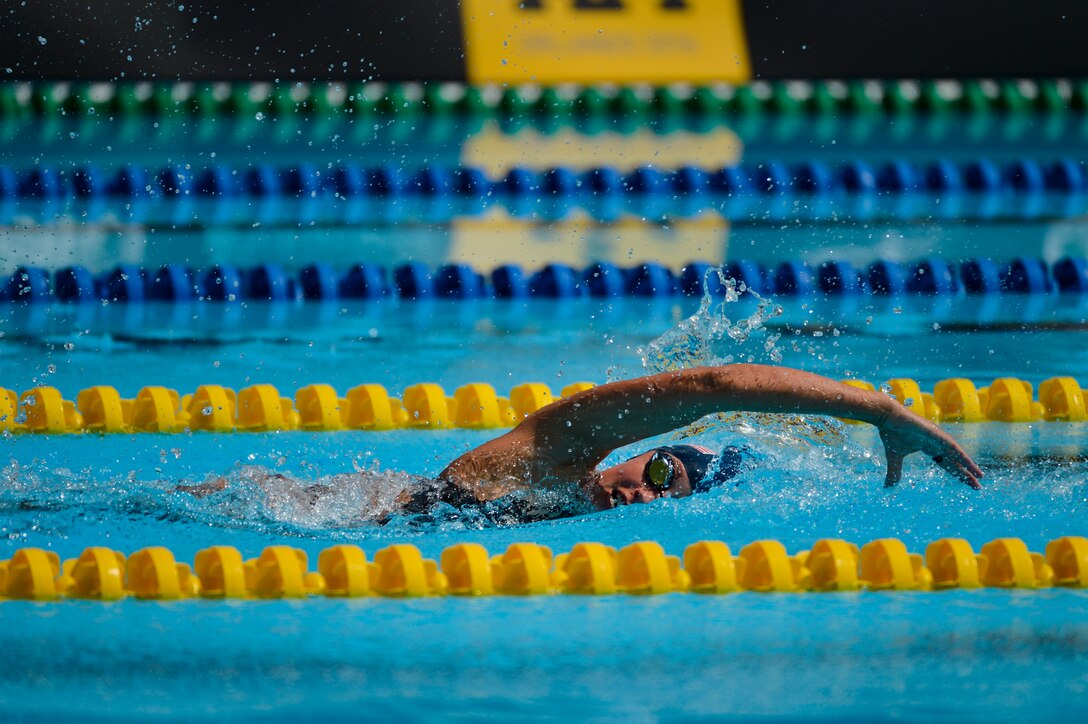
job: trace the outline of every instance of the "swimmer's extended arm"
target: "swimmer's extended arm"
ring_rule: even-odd
[[[947,433],[882,393],[865,391],[821,376],[789,368],[744,364],[688,369],[602,385],[553,403],[525,420],[513,433],[531,436],[536,455],[549,457],[558,468],[594,467],[614,449],[679,428],[711,413],[730,411],[815,414],[855,419],[878,426],[888,459],[886,485],[894,485],[900,478],[904,456],[920,450],[933,457],[936,463],[973,487],[979,487],[980,469]]]

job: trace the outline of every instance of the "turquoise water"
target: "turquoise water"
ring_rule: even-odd
[[[770,595],[365,600],[0,603],[0,711],[5,721],[229,718],[267,721],[308,718],[428,721],[708,720],[1083,721],[1088,680],[1088,593],[1066,590]],[[315,555],[335,543],[356,542],[369,554],[392,543],[411,542],[432,559],[453,542],[478,541],[497,554],[516,541],[534,541],[563,553],[582,540],[619,546],[651,538],[676,555],[694,541],[720,538],[736,550],[754,540],[774,537],[796,552],[827,536],[863,542],[894,535],[918,552],[938,537],[963,536],[977,549],[997,536],[1019,536],[1035,551],[1057,536],[1088,534],[1088,424],[949,425],[987,472],[984,490],[972,492],[921,460],[909,460],[902,485],[886,491],[873,431],[820,422],[792,425],[717,420],[698,439],[718,447],[745,439],[761,462],[735,485],[698,497],[528,525],[496,526],[469,516],[375,524],[376,505],[398,493],[406,474],[429,475],[494,433],[469,431],[0,437],[0,559],[25,546],[42,546],[72,558],[89,544],[129,551],[166,544],[185,562],[211,544],[230,544],[252,557],[269,544],[287,543]],[[302,385],[381,383],[397,394],[408,384],[489,382],[503,393],[520,382],[600,382],[646,372],[642,352],[697,311],[698,299],[608,302],[132,305],[0,308],[0,386],[19,390],[55,384],[69,400],[92,384],[112,384],[128,397],[150,383],[191,391],[198,385],[273,383],[288,397]],[[6,202],[0,205],[0,267],[86,265],[97,273],[122,264],[333,264],[468,261],[486,270],[497,252],[448,221],[450,210],[383,202],[354,218],[318,204],[234,201],[202,208],[170,203],[148,211],[121,203]],[[784,299],[750,341],[737,345],[718,316],[704,316],[693,332],[710,346],[701,359],[774,361],[841,378],[915,377],[925,390],[944,377],[1043,379],[1072,374],[1088,385],[1087,307],[1076,298],[1003,296],[983,299]],[[914,200],[881,198],[830,210],[811,198],[783,197],[704,237],[671,222],[672,202],[649,204],[660,261],[676,268],[693,258],[804,262],[989,258],[1088,256],[1088,225],[1076,218],[1052,224],[1032,208],[988,209],[1016,220],[976,224],[945,203],[900,209]],[[0,162],[10,166],[215,163],[462,162],[465,142],[485,129],[415,120],[378,127],[344,122],[89,121],[0,123]],[[1074,117],[992,116],[981,118],[748,118],[737,123],[746,162],[907,158],[1052,158],[1083,153],[1086,126]],[[540,222],[546,240],[521,254],[530,269],[574,248],[572,261],[636,262],[624,229],[604,226],[564,247],[532,199],[523,218]],[[199,500],[174,489],[225,475],[228,490]],[[252,482],[253,465],[297,479],[263,487]],[[333,490],[313,505],[298,489],[317,480]],[[725,310],[734,323],[756,311],[749,299]],[[682,359],[682,345],[666,348],[665,360]],[[616,452],[614,461],[652,445]]]
[[[1088,679],[1088,594],[1063,589],[1031,593],[986,590],[965,592],[571,598],[236,602],[4,603],[0,605],[1,707],[18,719],[223,716],[265,720],[309,716],[454,721],[516,716],[530,720],[760,718],[799,720],[1080,720]],[[1018,536],[1040,551],[1049,539],[1087,529],[1086,424],[949,426],[987,471],[986,489],[973,493],[921,460],[912,460],[898,489],[885,491],[873,432],[830,425],[749,427],[743,422],[712,425],[699,439],[720,446],[744,437],[762,460],[738,485],[702,496],[529,525],[497,527],[469,516],[436,523],[399,519],[386,526],[374,525],[373,497],[394,494],[404,480],[388,470],[433,476],[451,458],[490,437],[489,432],[449,431],[11,437],[1,440],[0,502],[4,556],[23,546],[44,546],[71,558],[93,543],[131,552],[146,545],[168,545],[182,561],[211,544],[233,544],[249,556],[276,542],[301,547],[312,557],[335,542],[359,543],[369,555],[388,544],[411,541],[435,559],[446,545],[472,539],[496,553],[527,539],[561,552],[586,539],[617,546],[652,538],[676,555],[697,539],[722,539],[735,550],[756,539],[777,538],[794,552],[826,536],[861,542],[892,535],[917,552],[939,536],[965,536],[976,549],[997,536]],[[68,398],[89,384],[114,384],[126,395],[152,382],[189,390],[202,383],[274,383],[286,394],[309,382],[330,382],[342,391],[359,382],[382,382],[395,391],[417,381],[437,381],[450,390],[467,381],[488,381],[503,391],[522,381],[600,381],[644,372],[641,353],[668,332],[665,359],[679,359],[676,325],[695,311],[692,303],[626,303],[620,308],[551,304],[399,305],[328,312],[308,327],[292,324],[271,334],[256,324],[180,342],[65,330],[47,338],[10,339],[0,347],[0,378],[13,388],[55,383]],[[800,310],[787,308],[742,345],[732,341],[720,316],[702,317],[694,329],[716,357],[767,361],[766,336],[775,333],[783,363],[838,376],[855,375],[873,381],[909,374],[926,386],[953,373],[978,380],[1014,373],[1036,382],[1055,374],[1085,375],[1088,362],[1077,330],[933,327],[932,308],[893,310],[868,322],[865,310]],[[264,488],[249,481],[246,466],[262,466],[306,481],[329,481],[334,491],[311,506],[290,482]],[[229,490],[200,500],[173,490],[222,474],[232,480]],[[743,301],[724,310],[733,322],[755,311]],[[360,470],[363,483],[329,477]],[[806,315],[824,322],[804,327]]]

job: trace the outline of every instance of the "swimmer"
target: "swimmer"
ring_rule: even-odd
[[[736,449],[727,449],[714,466],[711,452],[694,446],[678,445],[656,448],[600,471],[596,467],[615,449],[680,428],[712,413],[735,411],[824,415],[861,420],[877,427],[886,455],[885,487],[899,482],[905,456],[919,452],[975,490],[984,474],[950,435],[887,395],[863,390],[811,373],[788,368],[749,364],[732,365],[687,369],[601,385],[557,401],[531,415],[511,431],[468,452],[449,464],[437,477],[436,499],[456,505],[487,502],[528,486],[544,486],[564,481],[576,481],[597,510],[651,501],[664,497],[682,498],[720,484],[739,469]],[[418,507],[410,491],[401,499],[410,509]]]
[[[443,502],[457,508],[482,507],[501,499],[516,500],[515,492],[577,483],[584,496],[598,511],[667,497],[681,498],[709,490],[736,475],[744,466],[743,450],[731,447],[717,454],[695,445],[670,445],[652,449],[601,471],[597,467],[613,450],[686,426],[709,414],[733,411],[825,415],[867,422],[877,427],[886,455],[885,487],[899,482],[905,457],[918,451],[969,486],[978,490],[983,473],[950,435],[885,394],[858,389],[815,374],[788,368],[749,364],[734,364],[669,372],[600,385],[555,402],[526,417],[517,427],[455,459],[433,480],[421,479],[398,496],[396,514],[424,514]],[[572,513],[534,514],[515,504],[500,519],[524,521]],[[181,489],[199,496],[226,487],[225,478],[213,482]],[[311,486],[300,492],[315,498],[328,491],[322,486]]]

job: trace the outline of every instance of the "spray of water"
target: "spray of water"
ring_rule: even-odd
[[[721,267],[707,270],[703,285],[703,294],[698,311],[638,351],[646,374],[678,370],[701,366],[714,366],[740,362],[772,364],[780,364],[783,358],[779,334],[768,330],[768,322],[782,314],[782,307],[726,275]],[[710,416],[676,433],[675,438],[696,438],[708,445],[734,444],[739,441],[754,443],[768,454],[786,448],[793,449],[814,445],[844,447],[846,442],[842,423],[822,417],[741,412],[729,412]],[[723,292],[716,296],[710,292],[716,288]]]
[[[697,312],[638,351],[647,374],[678,370],[698,366],[721,365],[736,362],[755,362],[782,363],[782,353],[778,344],[780,335],[767,330],[767,323],[782,314],[782,307],[735,280],[726,276],[721,268],[713,268],[707,271],[703,284],[703,294]],[[731,315],[733,308],[739,309],[747,298],[755,301],[754,311],[733,321]],[[716,286],[724,290],[724,296],[717,298],[710,291]]]

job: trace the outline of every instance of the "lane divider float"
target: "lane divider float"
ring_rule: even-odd
[[[861,160],[832,165],[816,160],[790,164],[774,160],[711,168],[689,165],[671,169],[644,165],[630,171],[604,166],[583,171],[562,166],[543,169],[513,167],[500,177],[490,177],[479,167],[434,164],[406,169],[392,164],[366,167],[357,164],[229,167],[217,165],[194,169],[190,164],[156,168],[125,164],[108,171],[89,164],[70,169],[39,165],[21,169],[0,166],[0,199],[164,199],[325,199],[331,202],[343,199],[373,198],[384,200],[397,197],[486,199],[490,198],[581,199],[588,202],[629,197],[659,197],[672,201],[682,197],[726,198],[779,196],[862,197],[924,193],[947,197],[993,197],[1083,194],[1088,188],[1088,174],[1082,162],[1068,158],[1052,158],[1042,162],[1029,157],[1001,163],[982,158],[961,161],[938,157],[926,163],[897,158],[875,166]]]
[[[661,297],[702,295],[707,280],[709,293],[720,296],[726,291],[711,262],[694,261],[677,270],[653,261],[624,268],[609,262],[595,262],[582,269],[554,263],[532,271],[516,264],[500,265],[486,273],[466,264],[443,264],[434,269],[416,261],[391,267],[362,262],[341,270],[327,263],[311,263],[292,273],[279,264],[264,264],[247,268],[223,264],[200,270],[173,263],[155,269],[122,264],[97,276],[83,266],[64,267],[52,273],[41,267],[19,266],[0,288],[0,301],[35,304],[60,303],[223,302],[265,302],[400,299],[479,299]],[[745,259],[721,263],[722,276],[763,295],[798,296],[940,296],[1009,294],[1088,294],[1088,259],[1067,257],[1050,264],[1039,258],[1019,257],[1002,263],[981,257],[954,263],[932,256],[908,263],[877,259],[862,270],[847,261],[829,260],[814,266],[799,260],[786,260],[770,267]]]
[[[0,117],[87,115],[150,116],[164,115],[239,116],[348,115],[352,117],[487,117],[567,124],[584,119],[606,120],[616,118],[640,125],[656,118],[695,118],[700,120],[759,114],[927,114],[960,113],[975,114],[1083,111],[1088,107],[1088,81],[1059,79],[986,80],[825,80],[755,81],[748,85],[670,86],[479,86],[456,83],[332,83],[50,82],[0,83]]]
[[[111,601],[129,597],[148,600],[207,599],[265,599],[325,597],[528,596],[563,594],[600,595],[650,595],[688,592],[701,594],[877,591],[934,591],[983,587],[1034,590],[1054,586],[1077,588],[1088,587],[1088,537],[1066,536],[1049,542],[1043,554],[1031,552],[1020,538],[1006,537],[987,542],[977,554],[964,538],[944,538],[930,544],[923,555],[909,552],[903,541],[893,538],[876,539],[861,547],[841,539],[821,539],[808,550],[790,555],[779,540],[762,540],[745,545],[736,556],[722,541],[701,541],[688,546],[681,557],[667,555],[659,542],[642,541],[617,549],[595,542],[579,542],[568,552],[554,556],[547,546],[517,542],[495,557],[477,543],[460,543],[443,549],[439,561],[427,560],[413,544],[397,544],[378,550],[371,561],[359,546],[342,543],[320,551],[316,571],[310,570],[306,552],[286,545],[269,545],[255,558],[245,560],[236,547],[216,545],[197,552],[193,565],[177,561],[173,553],[163,545],[144,548],[128,556],[104,546],[87,547],[77,558],[61,561],[56,551],[24,547],[0,563],[1,598],[47,601],[63,598]]]
[[[487,429],[511,427],[557,398],[546,383],[530,382],[514,386],[504,398],[487,382],[462,385],[450,397],[438,383],[418,383],[405,388],[400,398],[391,395],[383,385],[370,383],[351,388],[343,398],[330,384],[311,384],[297,390],[293,399],[282,395],[272,384],[257,384],[237,391],[220,385],[201,385],[194,393],[184,395],[163,386],[143,386],[134,398],[123,398],[113,386],[98,385],[81,390],[74,401],[64,399],[56,387],[42,386],[19,393],[0,387],[0,431],[15,433],[173,433],[186,431],[235,432],[425,429]],[[1081,422],[1088,420],[1085,391],[1075,378],[1066,376],[1043,380],[1036,399],[1032,383],[1013,377],[996,378],[989,386],[978,387],[968,378],[941,379],[930,393],[922,391],[917,381],[909,378],[893,378],[880,388],[918,414],[937,423],[971,423],[993,421],[1010,423]],[[558,397],[568,397],[595,386],[587,381],[565,385]],[[873,383],[844,379],[845,384],[875,391]]]

